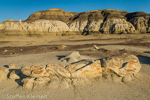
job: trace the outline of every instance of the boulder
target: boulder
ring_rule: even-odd
[[[131,54],[123,53],[123,54],[110,57],[107,58],[102,60],[103,73],[104,71],[106,74],[110,74],[115,73],[120,76],[122,77],[129,73],[133,73],[131,74],[139,72],[141,68],[141,65],[137,57]]]

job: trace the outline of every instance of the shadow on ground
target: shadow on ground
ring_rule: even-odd
[[[67,57],[65,56],[57,56],[58,58],[56,59],[61,60],[63,58]]]
[[[145,51],[142,53],[146,53],[150,54],[150,51]]]
[[[141,64],[150,64],[150,57],[138,55],[137,56]]]

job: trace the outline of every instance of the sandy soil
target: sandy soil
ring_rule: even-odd
[[[63,87],[63,85],[58,86],[58,88],[53,84],[45,86],[38,87],[32,90],[27,90],[22,87],[22,83],[17,80],[13,81],[9,79],[0,83],[0,100],[5,100],[10,99],[17,100],[21,99],[30,100],[85,100],[142,100],[149,100],[150,96],[150,72],[149,74],[150,68],[150,34],[136,34],[106,35],[102,34],[100,35],[78,36],[63,36],[51,37],[47,36],[39,37],[34,36],[32,37],[11,36],[3,38],[0,38],[0,67],[3,68],[7,67],[11,63],[15,63],[17,68],[20,68],[24,66],[37,65],[43,65],[61,63],[60,59],[71,53],[71,52],[76,50],[80,52],[81,55],[88,57],[92,59],[100,59],[114,55],[122,53],[130,53],[136,55],[139,59],[142,66],[141,70],[133,80],[128,82],[117,82],[113,80],[109,79],[100,79],[100,78],[85,80],[84,84],[80,84],[75,86],[71,86],[68,88]],[[59,44],[63,44],[67,46],[65,49],[58,48]],[[98,45],[99,50],[94,49],[93,45]],[[21,98],[20,96],[26,96]],[[35,95],[38,98],[34,98]]]

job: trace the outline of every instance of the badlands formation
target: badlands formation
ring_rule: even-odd
[[[46,34],[55,36],[56,35],[62,35],[79,34],[84,35],[94,33],[114,34],[130,33],[146,33],[150,32],[150,14],[148,14],[144,12],[138,12],[130,13],[126,11],[115,10],[113,9],[96,10],[78,13],[68,12],[61,9],[54,8],[44,11],[39,11],[32,14],[25,20],[21,22],[21,20],[17,21],[10,20],[0,23],[0,29],[1,31],[2,29],[5,34],[42,34],[42,35]]]
[[[137,12],[131,13],[124,11],[116,10],[112,9],[96,10],[78,13],[68,12],[60,9],[54,8],[44,11],[39,11],[32,14],[25,20],[15,21],[11,19],[0,23],[0,100],[6,100],[10,99],[17,100],[21,99],[24,100],[149,100],[150,96],[150,72],[149,74],[150,66],[150,35],[148,34],[150,31],[150,14],[143,12]],[[135,33],[148,33],[146,34],[137,34]]]

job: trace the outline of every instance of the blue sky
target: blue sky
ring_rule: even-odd
[[[45,10],[53,8],[58,8],[62,9],[66,11],[76,12],[80,12],[93,10],[104,9],[116,9],[130,12],[143,11],[147,13],[150,13],[150,0],[0,0],[0,22],[4,21],[8,19],[12,19],[16,20],[20,19],[24,20],[28,18],[30,14],[31,14],[38,11]]]

